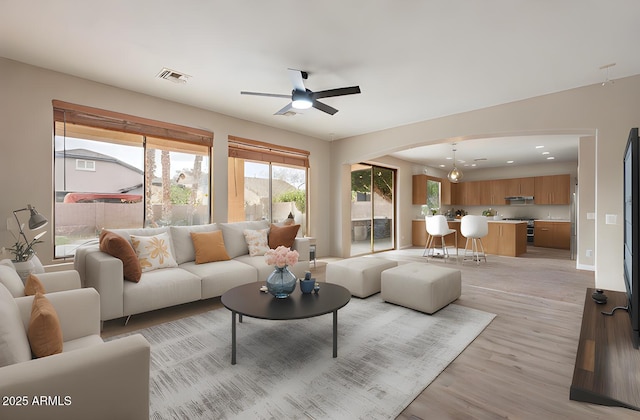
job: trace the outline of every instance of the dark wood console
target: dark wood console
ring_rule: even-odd
[[[610,406],[620,406],[640,411],[640,350],[633,347],[629,314],[623,310],[618,310],[611,316],[602,315],[601,311],[610,312],[615,306],[625,306],[627,302],[626,294],[622,292],[604,291],[609,300],[604,304],[597,304],[591,297],[594,289],[589,288],[586,293],[581,330],[569,399]]]

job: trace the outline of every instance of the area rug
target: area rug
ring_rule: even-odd
[[[448,366],[489,324],[496,315],[452,304],[431,316],[382,301],[379,294],[367,299],[354,298],[338,312],[338,358],[332,358],[332,314],[310,319],[291,321],[271,321],[247,318],[237,328],[237,365],[231,365],[231,313],[225,308],[137,331],[146,337],[151,344],[150,402],[152,419],[393,419]]]

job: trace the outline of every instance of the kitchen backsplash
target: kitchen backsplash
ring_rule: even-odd
[[[528,218],[541,219],[564,220],[570,220],[571,216],[571,206],[567,205],[526,205],[518,206],[501,205],[489,207],[495,212],[492,214],[497,214],[505,218]],[[448,209],[452,208],[455,210],[464,209],[468,214],[477,215],[482,215],[484,211],[490,208],[487,206],[445,206],[439,209],[438,214],[444,214]],[[416,218],[422,218],[422,207],[419,205],[413,205]]]

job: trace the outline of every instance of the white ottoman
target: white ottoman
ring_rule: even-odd
[[[353,296],[364,298],[381,291],[381,271],[397,266],[397,262],[380,258],[366,257],[356,257],[328,263],[326,267],[326,282],[340,285],[348,289]]]
[[[409,263],[383,271],[381,275],[381,295],[384,301],[399,305],[430,314],[434,313],[460,297],[461,293],[461,274],[460,270],[442,267],[433,264],[419,263]]]

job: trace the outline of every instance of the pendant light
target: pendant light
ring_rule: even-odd
[[[463,174],[456,166],[456,160],[455,156],[456,148],[455,149],[456,143],[453,143],[453,167],[451,171],[449,172],[447,176],[449,180],[453,183],[457,183],[463,178]]]

